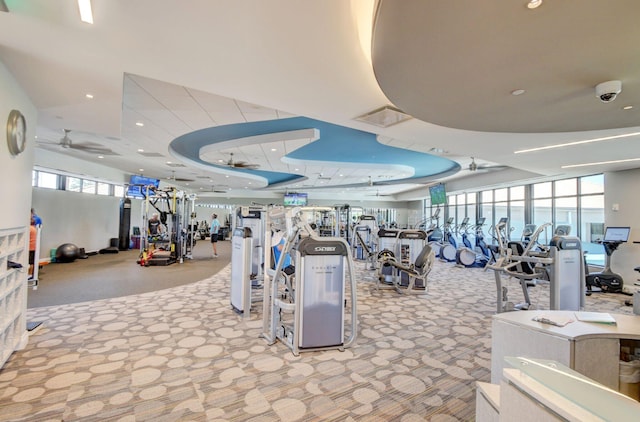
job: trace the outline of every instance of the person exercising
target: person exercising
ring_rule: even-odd
[[[218,238],[220,227],[220,223],[217,219],[218,215],[214,213],[212,216],[212,219],[210,227],[210,235],[213,251],[213,257],[216,258],[218,257],[217,250],[217,246]]]
[[[157,213],[154,213],[148,221],[148,228],[149,234],[152,238],[161,234],[163,230],[161,222]]]

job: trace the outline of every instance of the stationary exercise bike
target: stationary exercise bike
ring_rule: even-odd
[[[591,295],[593,286],[597,288],[602,292],[615,293],[622,293],[623,289],[623,279],[621,275],[613,272],[611,268],[611,256],[621,244],[627,242],[630,232],[630,227],[607,227],[605,233],[604,237],[601,241],[597,242],[602,244],[606,253],[605,266],[602,272],[592,273],[586,275],[586,284],[587,290],[586,294]]]

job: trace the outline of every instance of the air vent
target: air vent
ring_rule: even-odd
[[[413,117],[391,106],[385,106],[355,118],[355,120],[363,122],[384,128],[403,122],[412,118]]]
[[[173,163],[168,163],[166,164],[170,167],[177,168],[182,167],[186,167],[186,165],[179,163],[175,163],[171,162]]]

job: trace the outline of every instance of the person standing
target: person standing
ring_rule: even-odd
[[[214,213],[212,216],[212,219],[210,227],[210,235],[213,251],[213,256],[214,258],[218,257],[217,250],[217,246],[218,238],[220,227],[220,223],[217,219],[217,214]]]
[[[28,276],[31,277],[33,276],[34,272],[36,248],[37,244],[37,235],[36,220],[32,212],[30,223],[29,251],[29,261]]]

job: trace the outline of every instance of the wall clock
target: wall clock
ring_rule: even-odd
[[[6,127],[7,140],[10,153],[15,156],[23,152],[26,146],[26,122],[25,118],[19,110],[12,110],[9,114]]]

